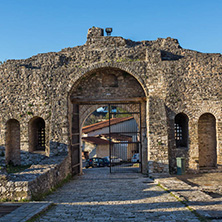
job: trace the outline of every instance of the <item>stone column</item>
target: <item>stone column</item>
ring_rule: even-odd
[[[142,155],[142,172],[143,174],[147,174],[148,172],[148,151],[147,134],[147,115],[146,102],[142,102],[141,107],[141,137]]]
[[[195,119],[190,119],[189,122],[189,127],[188,125],[189,133],[189,162],[188,170],[192,172],[198,172],[199,170],[199,158],[198,141],[198,121]]]
[[[148,137],[148,150],[149,172],[150,176],[154,173],[161,173],[168,174],[169,172],[169,168],[168,147],[168,142],[167,121],[166,112],[164,103],[160,98],[156,97],[149,97],[149,105],[148,110],[149,108],[148,115],[149,120]]]
[[[219,119],[216,126],[217,132],[217,164],[218,164],[222,165],[222,121],[220,120]]]

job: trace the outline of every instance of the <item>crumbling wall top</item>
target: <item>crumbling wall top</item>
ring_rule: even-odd
[[[92,38],[104,36],[104,29],[96,27],[93,26],[92,28],[88,29],[87,40]]]

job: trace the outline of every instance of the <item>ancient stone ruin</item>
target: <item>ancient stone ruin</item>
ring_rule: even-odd
[[[203,169],[210,169],[222,164],[222,123],[221,118],[222,92],[221,88],[222,76],[222,58],[221,54],[202,53],[182,48],[177,40],[169,37],[165,39],[160,38],[156,40],[136,42],[121,37],[105,36],[103,29],[94,27],[89,29],[85,45],[64,49],[59,52],[40,54],[24,60],[8,60],[0,66],[0,131],[1,165],[9,164],[20,165],[36,164],[44,159],[67,154],[67,161],[72,173],[81,173],[82,169],[81,160],[81,131],[83,123],[86,117],[101,104],[108,103],[141,103],[141,124],[142,136],[141,140],[142,172],[151,174],[156,173],[176,173],[176,157],[186,157],[186,171],[197,172]]]

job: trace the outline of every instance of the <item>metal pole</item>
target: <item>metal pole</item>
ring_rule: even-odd
[[[111,114],[110,109],[110,104],[108,104],[109,119],[109,138],[108,136],[109,140],[109,152],[110,166],[110,173],[112,173],[111,168],[111,134],[110,119],[110,112]]]
[[[140,154],[139,153],[140,157],[140,174],[142,171],[142,161],[143,163],[142,158],[142,140],[141,142],[142,138],[142,127],[141,112],[141,103],[139,103],[139,107],[140,111],[139,110],[140,114],[139,113],[140,117],[140,145],[139,150],[140,148],[139,152]]]

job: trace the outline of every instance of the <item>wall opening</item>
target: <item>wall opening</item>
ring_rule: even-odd
[[[34,118],[30,120],[29,125],[29,150],[30,152],[39,151],[45,151],[45,122],[42,118],[38,117],[34,117]]]
[[[200,117],[198,123],[198,136],[199,156],[199,166],[202,167],[215,167],[217,164],[216,144],[216,121],[215,117],[211,114],[210,113],[206,113],[201,116]]]
[[[20,126],[19,122],[15,119],[11,119],[7,121],[6,126],[6,164],[20,165]]]
[[[176,146],[177,148],[184,147],[188,147],[188,117],[184,113],[180,113],[176,115],[175,120],[174,126],[175,128],[175,134]]]
[[[145,120],[146,111],[145,100],[146,96],[145,92],[143,88],[136,78],[130,74],[118,68],[106,67],[92,70],[87,73],[74,84],[69,94],[70,98],[70,108],[69,110],[70,114],[69,118],[71,123],[70,131],[70,152],[72,168],[72,173],[80,173],[82,169],[81,158],[81,134],[80,130],[81,120],[84,114],[85,110],[80,111],[76,112],[75,110],[79,110],[83,108],[80,107],[91,105],[110,104],[115,104],[134,103],[141,104],[142,109],[141,114],[143,120]],[[145,138],[141,143],[142,157],[142,168],[143,172],[147,172],[147,146],[145,145],[143,146],[146,142]],[[142,132],[140,133],[146,135],[146,126],[144,121],[144,125],[142,128],[141,126]]]
[[[83,167],[89,168],[90,167],[101,167],[110,166],[110,172],[141,172],[141,146],[140,137],[141,139],[140,118],[141,110],[140,103],[135,104],[107,104],[97,109],[85,119],[82,129],[82,149]],[[90,106],[89,111],[90,113]]]

